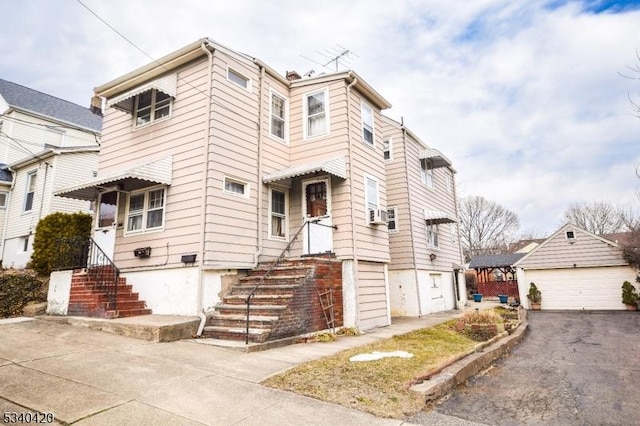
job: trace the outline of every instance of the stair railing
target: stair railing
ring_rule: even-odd
[[[106,293],[108,301],[107,310],[116,310],[117,292],[118,282],[120,271],[109,257],[97,244],[91,237],[73,237],[58,239],[58,249],[54,266],[54,270],[86,269],[87,273],[95,280],[96,286]]]
[[[249,344],[249,329],[250,313],[251,301],[256,291],[264,282],[267,277],[278,265],[282,260],[287,252],[289,252],[292,246],[304,228],[309,226],[310,223],[317,223],[322,219],[318,218],[309,221],[305,221],[276,259],[270,266],[266,273],[262,277],[258,283],[254,287],[247,297],[246,302],[246,321],[245,340],[245,344]],[[311,238],[309,232],[307,232],[307,238]]]

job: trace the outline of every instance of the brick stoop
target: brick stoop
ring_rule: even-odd
[[[138,293],[132,292],[132,286],[126,284],[126,278],[122,277],[118,277],[116,302],[114,307],[110,305],[106,291],[98,285],[94,274],[90,271],[78,271],[73,273],[71,283],[69,303],[67,314],[69,316],[75,316],[96,317],[105,318],[128,317],[151,314],[151,309],[147,309],[145,301],[140,301]]]
[[[326,329],[327,325],[318,294],[332,288],[335,300],[334,315],[336,319],[336,326],[342,326],[342,276],[341,262],[334,259],[323,257],[304,257],[304,258],[284,260],[267,276],[252,298],[249,316],[249,341],[259,343]],[[270,267],[271,263],[265,263],[252,270],[235,285],[215,308],[214,314],[209,317],[202,336],[226,340],[245,340],[247,312],[245,300]]]

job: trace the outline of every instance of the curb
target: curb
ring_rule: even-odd
[[[527,311],[522,309],[520,313],[521,317],[521,324],[510,336],[500,339],[497,335],[498,341],[490,341],[479,344],[464,357],[446,366],[441,371],[427,379],[423,382],[410,387],[410,391],[420,394],[425,402],[436,400],[450,392],[453,388],[463,383],[468,379],[486,368],[493,362],[512,350],[524,337],[528,327],[527,315]]]

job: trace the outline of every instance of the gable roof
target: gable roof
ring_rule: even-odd
[[[475,269],[480,268],[493,268],[507,266],[511,266],[525,254],[521,253],[505,253],[507,254],[489,255],[482,255],[474,257],[469,264],[469,268]]]
[[[96,132],[100,132],[102,125],[102,117],[91,112],[91,110],[73,103],[23,86],[6,80],[0,79],[0,96],[14,109],[20,110],[73,125]]]

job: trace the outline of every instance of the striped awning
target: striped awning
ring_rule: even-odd
[[[173,73],[151,81],[112,98],[107,100],[106,105],[123,111],[132,114],[134,107],[134,102],[135,96],[150,90],[155,89],[172,97],[176,97],[177,85],[177,74]]]
[[[91,201],[96,199],[98,194],[109,187],[118,187],[118,190],[129,192],[155,185],[171,185],[172,181],[172,156],[157,161],[145,164],[126,170],[93,179],[89,181],[69,187],[58,190],[54,192],[55,196]]]
[[[438,210],[424,209],[424,216],[425,220],[432,224],[455,223],[457,222],[457,218],[453,214],[446,212]]]
[[[429,148],[424,150],[419,153],[419,159],[427,159],[431,161],[433,168],[446,167],[452,167],[452,162],[438,150],[433,148]]]
[[[326,173],[342,179],[347,179],[346,168],[346,161],[344,157],[337,157],[331,159],[321,160],[311,163],[302,164],[277,171],[267,175],[263,179],[263,183],[271,183],[296,177],[310,175],[320,173]]]

